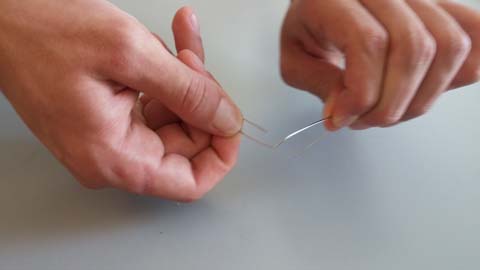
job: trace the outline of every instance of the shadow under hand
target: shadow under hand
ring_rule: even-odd
[[[179,213],[177,204],[152,198],[144,198],[112,190],[107,190],[96,192],[84,189],[74,179],[53,157],[43,146],[31,139],[20,140],[16,137],[8,140],[0,139],[0,240],[2,248],[28,245],[34,242],[70,237],[69,235],[93,234],[100,233],[138,224],[140,222],[150,222],[152,218]]]

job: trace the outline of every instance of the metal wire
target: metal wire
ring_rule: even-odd
[[[275,144],[271,144],[263,141],[252,136],[248,134],[243,130],[241,132],[245,137],[261,145],[271,149],[275,149],[279,147],[294,137],[318,125],[323,123],[328,120],[332,118],[331,117],[328,117],[321,119],[310,124],[305,127],[295,131],[291,133],[285,137],[279,142]],[[269,131],[267,130],[261,126],[253,122],[246,119],[244,119],[244,123],[248,123],[250,125],[263,132],[263,133],[267,133]],[[307,149],[314,145],[314,144],[318,142],[318,140],[317,140],[310,144],[306,147]]]

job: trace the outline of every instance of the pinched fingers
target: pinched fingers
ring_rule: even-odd
[[[435,40],[437,49],[435,58],[415,97],[411,102],[408,109],[401,120],[404,121],[424,115],[432,106],[435,102],[450,86],[460,70],[471,50],[471,40],[468,34],[462,28],[453,17],[452,17],[439,6],[430,1],[416,0],[409,0],[408,2],[423,21]]]
[[[379,21],[384,25],[388,32],[390,37],[387,63],[385,67],[385,75],[383,79],[383,85],[381,94],[374,107],[366,114],[362,115],[358,121],[352,126],[355,128],[363,128],[375,126],[388,126],[396,123],[400,121],[416,94],[435,57],[437,44],[432,36],[421,20],[411,8],[403,1],[386,1],[362,0],[362,2]]]
[[[306,89],[327,101],[324,113],[326,117],[332,117],[331,121],[325,122],[328,129],[335,130],[347,126],[357,129],[373,127],[387,127],[425,114],[442,93],[451,88],[462,86],[478,81],[480,76],[480,48],[479,13],[467,7],[448,1],[411,0],[395,1],[359,0],[361,1],[294,1],[285,20],[282,36],[282,74],[286,82],[301,89]],[[345,57],[345,69],[337,65],[331,56],[335,54],[335,50],[329,50],[330,45],[342,52]]]

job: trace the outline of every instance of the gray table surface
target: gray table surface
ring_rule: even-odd
[[[420,119],[394,128],[329,134],[318,128],[301,137],[278,151],[269,151],[245,139],[243,144],[239,164],[221,185],[200,202],[188,205],[136,196],[113,190],[96,192],[83,189],[28,131],[4,98],[0,99],[0,269],[306,269],[478,269],[480,265],[480,117],[480,92],[477,85],[446,94],[430,114]],[[249,118],[263,124],[273,131],[269,141],[320,117],[321,106],[317,99],[302,92],[294,91],[281,82],[278,70],[278,31],[288,1],[218,0],[193,0],[187,2],[198,10],[206,44],[209,69],[216,75]],[[116,4],[130,12],[172,44],[170,21],[175,10],[187,1],[117,0]],[[319,134],[323,136],[320,142],[297,158],[290,157]]]

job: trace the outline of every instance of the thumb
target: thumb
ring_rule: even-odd
[[[158,41],[153,43],[154,50],[144,49],[142,54],[131,58],[136,62],[132,64],[135,68],[128,69],[128,73],[117,75],[118,80],[129,87],[141,91],[157,100],[187,123],[212,134],[225,137],[232,136],[239,132],[242,126],[243,118],[240,111],[220,86],[213,80],[190,68],[158,45]],[[189,60],[196,61],[194,65],[196,69],[203,68],[203,64],[197,56]]]

